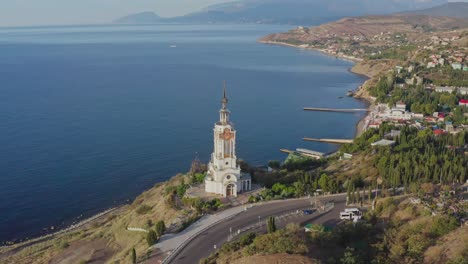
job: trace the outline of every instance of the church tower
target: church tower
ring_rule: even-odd
[[[225,196],[237,196],[237,193],[251,189],[251,179],[250,175],[241,175],[240,167],[237,165],[236,146],[236,132],[230,120],[230,112],[227,108],[228,100],[226,93],[226,87],[224,84],[224,91],[222,101],[221,99],[222,106],[219,112],[220,116],[220,120],[214,125],[214,148],[208,168],[207,175],[205,179],[205,192],[219,194]]]

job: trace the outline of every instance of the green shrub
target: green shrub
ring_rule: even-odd
[[[354,264],[363,263],[360,258],[358,254],[356,253],[354,248],[351,248],[347,247],[342,258],[340,260],[342,264]]]
[[[255,233],[249,233],[247,234],[246,234],[240,237],[239,242],[241,246],[245,246],[250,245],[253,241],[255,239],[256,235]]]
[[[136,213],[141,215],[146,214],[150,212],[152,208],[150,206],[146,205],[141,205],[141,206],[137,208]]]
[[[443,215],[441,216],[436,216],[433,221],[431,226],[429,232],[432,237],[439,237],[444,235],[457,228],[458,227],[458,223],[456,219],[451,216]]]
[[[468,264],[468,253],[464,253],[463,256],[461,256],[457,258],[454,260],[449,261],[448,264]]]
[[[146,225],[149,229],[150,228],[153,226],[153,223],[151,219],[148,219],[146,223]]]
[[[268,166],[273,169],[280,169],[281,167],[281,162],[276,160],[272,160],[268,162]]]
[[[59,249],[65,249],[69,247],[70,246],[68,242],[66,241],[61,241],[59,244]]]
[[[147,234],[146,238],[148,246],[152,246],[153,245],[158,241],[158,237],[156,233],[153,229],[150,229],[148,233]]]
[[[251,195],[250,194],[248,201],[248,203],[253,203],[257,202],[257,198],[255,196]]]
[[[166,227],[164,221],[163,222],[162,220],[157,222],[155,227],[155,231],[158,237],[161,237],[164,233],[166,229]]]
[[[223,244],[220,250],[221,252],[225,253],[229,253],[234,252],[240,249],[240,243],[237,241],[232,241],[234,242],[230,242]]]
[[[416,234],[411,236],[410,236],[406,242],[407,242],[407,251],[410,256],[417,260],[422,260],[423,256],[423,254],[429,245],[431,245],[432,241],[428,238],[422,234]]]
[[[192,184],[200,184],[204,182],[206,175],[206,173],[197,173],[192,175]]]
[[[188,227],[193,223],[197,221],[197,220],[201,218],[200,217],[199,215],[196,215],[192,216],[188,219],[182,223],[181,227],[179,228],[177,232],[180,232],[184,230]]]
[[[252,247],[249,252],[261,253],[270,254],[282,253],[295,254],[304,254],[308,252],[307,244],[306,246],[303,238],[299,237],[297,233],[290,233],[284,230],[279,231],[275,232],[256,237],[253,242],[254,243],[248,247]]]
[[[242,255],[245,256],[251,256],[255,254],[256,254],[256,250],[255,245],[252,244],[246,247],[242,250]]]
[[[174,194],[176,191],[177,187],[175,186],[168,186],[169,187],[166,187],[164,195],[165,193],[165,195]]]
[[[181,198],[183,198],[185,194],[188,187],[186,184],[181,184],[177,186],[176,191],[177,195]]]

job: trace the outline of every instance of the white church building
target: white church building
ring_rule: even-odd
[[[223,197],[232,196],[237,196],[238,193],[251,190],[251,176],[247,174],[242,174],[240,168],[237,164],[236,149],[236,132],[232,124],[229,119],[230,112],[227,108],[228,100],[226,96],[226,90],[224,87],[224,95],[222,101],[222,107],[220,111],[220,120],[215,124],[214,131],[214,150],[211,156],[211,159],[208,165],[208,171],[205,180],[205,191],[208,193],[212,193],[222,195]]]

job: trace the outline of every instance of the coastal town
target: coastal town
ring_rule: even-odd
[[[432,77],[428,71],[422,66],[415,66],[419,62],[411,61],[407,67],[397,65],[393,70],[389,72],[384,80],[380,80],[376,88],[370,91],[369,99],[373,102],[377,102],[370,113],[366,118],[364,129],[377,128],[384,122],[390,122],[398,126],[405,125],[413,126],[419,129],[432,127],[435,135],[446,133],[454,134],[468,130],[468,68],[460,63],[468,63],[464,49],[444,58],[441,54],[432,55],[428,58],[429,62],[427,68],[441,71],[449,71],[451,75],[459,75],[463,77],[453,84],[454,79],[450,78],[448,84],[443,77]],[[438,98],[430,103],[420,103],[414,100],[414,93],[421,97]],[[387,85],[388,93],[376,90]],[[402,100],[406,99],[410,101],[411,105]],[[448,65],[444,64],[447,60]]]
[[[364,131],[371,128],[378,128],[384,123],[391,123],[397,126],[411,126],[422,130],[428,127],[432,129],[435,135],[450,133],[455,134],[468,130],[468,23],[464,20],[437,17],[397,15],[389,17],[373,16],[369,17],[347,18],[332,23],[310,28],[300,26],[288,32],[267,36],[259,41],[264,43],[295,46],[299,48],[317,50],[336,57],[352,60],[358,64],[352,70],[371,78],[354,92],[357,98],[362,98],[371,102],[371,110],[362,123],[360,130]]]

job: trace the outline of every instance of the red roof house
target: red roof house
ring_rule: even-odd
[[[380,123],[376,122],[372,122],[367,126],[370,128],[374,128],[378,129],[380,127]]]
[[[442,135],[446,133],[441,129],[436,129],[433,131],[434,135]]]
[[[439,121],[444,121],[445,119],[445,114],[443,113],[439,113],[438,117]]]
[[[462,99],[459,101],[459,105],[462,106],[468,106],[468,99]]]

